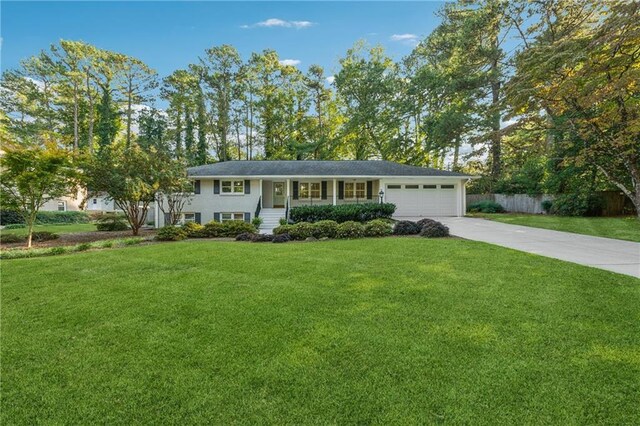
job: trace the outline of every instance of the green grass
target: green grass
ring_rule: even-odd
[[[34,232],[45,231],[53,232],[59,234],[97,231],[95,224],[89,223],[81,223],[79,224],[58,224],[36,225],[34,227]],[[17,229],[6,229],[0,230],[0,233],[4,234],[9,233],[19,235],[27,235],[27,228],[19,228]]]
[[[474,217],[480,217],[505,223],[576,233],[595,236],[625,240],[640,242],[640,220],[633,216],[625,217],[567,217],[548,215],[510,214],[479,214],[470,215]]]
[[[117,423],[370,424],[446,423],[453,424],[638,424],[640,417],[640,280],[482,243],[455,239],[388,238],[287,244],[188,241],[42,258],[2,261],[2,405],[1,424],[63,423],[68,424]]]

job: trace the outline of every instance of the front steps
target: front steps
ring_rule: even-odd
[[[263,208],[260,212],[259,217],[263,219],[263,223],[261,224],[259,229],[259,233],[264,234],[268,234],[272,233],[274,228],[278,227],[280,219],[285,217],[285,209],[275,208]]]

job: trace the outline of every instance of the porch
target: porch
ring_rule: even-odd
[[[380,180],[367,180],[350,178],[318,179],[301,178],[299,179],[286,178],[282,179],[260,179],[260,209],[283,209],[287,210],[292,207],[304,205],[353,204],[380,201]]]

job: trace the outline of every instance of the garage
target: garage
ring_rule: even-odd
[[[452,184],[398,183],[398,184],[386,184],[386,201],[396,205],[396,209],[395,216],[400,217],[457,216],[457,184]]]

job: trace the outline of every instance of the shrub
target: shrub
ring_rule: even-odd
[[[26,228],[26,224],[18,223],[13,223],[15,224],[10,224],[5,226],[4,229],[8,230],[15,229],[21,229]]]
[[[0,212],[0,224],[4,225],[17,224],[23,224],[25,223],[24,219],[20,213],[16,211],[12,210],[8,210],[2,209]]]
[[[133,237],[131,238],[127,238],[121,241],[126,246],[136,245],[141,243],[145,241],[145,238],[137,237]]]
[[[240,233],[242,234],[238,234],[235,239],[237,241],[252,241],[254,236],[254,234],[250,233]]]
[[[393,234],[398,235],[416,235],[421,231],[421,227],[417,223],[409,221],[400,221],[395,224],[393,230]]]
[[[426,225],[436,223],[440,223],[432,219],[426,218],[424,218],[419,220],[415,223],[421,228],[422,228]]]
[[[274,238],[274,234],[254,234],[252,240],[254,242],[272,242]]]
[[[550,212],[562,216],[597,216],[601,214],[605,204],[603,198],[597,194],[582,192],[584,193],[562,194],[554,199]]]
[[[273,231],[274,235],[278,235],[286,233],[288,234],[290,231],[293,225],[286,224],[276,227]]]
[[[24,236],[14,234],[10,233],[5,233],[7,234],[1,234],[0,237],[0,241],[4,244],[8,244],[24,242],[26,241],[26,237]]]
[[[187,233],[183,229],[176,226],[171,225],[167,225],[159,229],[157,233],[155,238],[160,241],[178,241],[183,240],[187,237]]]
[[[109,248],[113,247],[114,243],[113,241],[106,241],[99,244],[99,247],[104,248]]]
[[[204,231],[204,226],[195,222],[188,222],[183,225],[182,224],[182,228],[186,233],[188,238],[194,238],[203,237]]]
[[[33,232],[32,237],[32,241],[36,242],[40,242],[52,240],[60,238],[59,237],[59,235],[55,233],[47,231],[41,231],[37,232]]]
[[[59,224],[82,223],[87,223],[91,220],[89,216],[85,211],[66,211],[62,212],[58,211],[42,211],[37,213],[36,218],[36,223],[41,224]]]
[[[96,222],[96,229],[101,232],[112,231],[125,231],[129,229],[126,219],[124,216],[116,214],[105,214],[100,217]]]
[[[77,244],[74,248],[74,251],[85,251],[91,249],[92,247],[90,243],[82,243],[78,245]],[[54,254],[58,254],[60,253],[56,253]]]
[[[211,221],[204,225],[201,234],[202,237],[217,238],[223,236],[223,224],[219,222],[215,221]]]
[[[436,238],[445,237],[449,236],[449,228],[441,223],[436,221],[432,223],[428,223],[423,226],[421,231],[419,232],[422,237],[432,238]]]
[[[290,241],[291,239],[290,235],[287,233],[281,233],[283,234],[274,235],[272,242],[275,243],[285,243]]]
[[[257,229],[258,228],[262,225],[263,221],[263,218],[257,216],[253,218],[251,222],[253,226]]]
[[[50,254],[53,255],[59,255],[64,254],[68,251],[67,247],[63,247],[59,246],[60,247],[52,247],[50,250]],[[86,243],[84,244],[79,245],[81,246],[88,245],[90,249],[90,244]]]
[[[297,240],[304,240],[309,237],[313,236],[314,230],[314,225],[310,223],[304,222],[300,222],[291,226],[288,232],[292,239]]]
[[[242,233],[254,233],[258,232],[254,225],[241,221],[227,221],[222,224],[223,233],[222,237],[229,237],[234,238],[238,235]]]
[[[332,220],[323,220],[317,222],[312,225],[312,230],[314,238],[324,238],[322,237],[331,238],[335,238],[337,231],[338,223]]]
[[[390,203],[372,203],[356,204],[326,205],[304,206],[293,207],[290,212],[291,219],[295,222],[308,222],[312,223],[324,220],[333,220],[339,223],[350,221],[364,222],[375,219],[384,218],[391,218],[395,210],[395,205]]]
[[[553,201],[549,200],[544,200],[543,202],[542,200],[541,206],[544,212],[548,214],[549,212],[550,214],[553,205]]]
[[[391,225],[387,222],[379,219],[375,219],[366,223],[364,226],[364,235],[368,237],[381,237],[390,235],[392,233],[392,229]]]
[[[352,221],[348,221],[339,224],[337,228],[336,234],[337,238],[348,239],[356,238],[360,238],[364,236],[364,228],[362,224],[358,222]]]
[[[467,208],[467,211],[473,213],[502,213],[506,211],[500,204],[490,200],[485,200],[470,204]]]
[[[279,225],[286,225],[288,224],[288,220],[284,217],[279,219]]]

